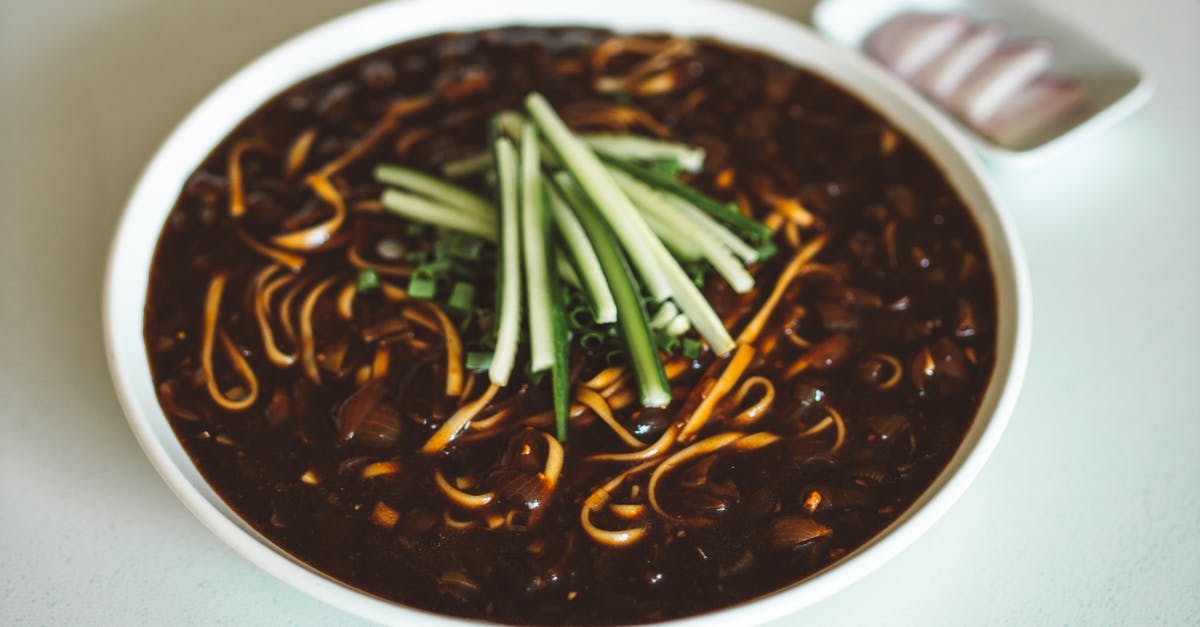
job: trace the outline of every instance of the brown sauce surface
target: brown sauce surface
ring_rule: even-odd
[[[220,144],[189,181],[165,224],[152,266],[144,335],[160,400],[177,435],[209,483],[244,519],[285,550],[337,580],[398,603],[446,614],[528,624],[617,624],[664,620],[729,606],[783,588],[840,559],[884,529],[922,493],[958,448],[989,382],[995,353],[995,294],[987,254],[964,204],[928,155],[858,99],[823,79],[765,56],[704,40],[671,68],[675,83],[668,93],[611,97],[594,90],[593,52],[611,34],[591,29],[511,29],[433,36],[378,51],[310,79],[270,101]],[[298,365],[278,368],[266,360],[252,305],[251,278],[269,262],[236,238],[228,207],[228,157],[235,140],[258,137],[272,148],[243,156],[247,211],[238,224],[256,239],[320,221],[330,210],[280,165],[292,141],[307,129],[317,129],[304,173],[336,158],[372,129],[394,99],[434,93],[436,105],[404,120],[371,153],[349,165],[334,180],[350,205],[378,199],[370,169],[381,160],[427,169],[483,149],[487,119],[539,90],[580,130],[625,131],[586,117],[586,110],[627,102],[642,109],[673,138],[707,148],[706,167],[690,183],[719,199],[743,203],[764,220],[782,198],[796,201],[815,217],[815,223],[779,229],[779,253],[753,271],[760,288],[752,299],[739,299],[711,272],[705,289],[721,317],[757,310],[795,249],[792,234],[804,243],[825,232],[830,240],[814,261],[826,267],[794,282],[763,334],[775,346],[749,370],[774,382],[776,402],[754,428],[783,438],[762,450],[716,455],[679,471],[663,494],[666,506],[689,520],[670,521],[650,513],[646,537],[629,549],[602,546],[579,529],[582,500],[629,465],[585,461],[591,453],[625,451],[610,431],[595,418],[573,423],[562,476],[548,504],[525,508],[530,492],[520,481],[536,471],[546,447],[536,431],[507,425],[490,438],[464,438],[433,459],[417,451],[454,407],[441,395],[445,373],[442,345],[417,326],[405,332],[430,342],[426,351],[396,345],[380,392],[395,420],[382,431],[347,439],[339,407],[356,388],[355,373],[371,361],[378,343],[365,341],[362,332],[401,318],[406,305],[373,293],[357,296],[352,321],[339,318],[331,296],[318,302],[313,318],[322,366],[322,385],[311,384]],[[199,360],[206,289],[215,273],[227,276],[219,324],[259,377],[259,399],[245,411],[225,411],[209,398]],[[429,244],[398,217],[354,210],[327,251],[310,254],[298,282],[338,277],[333,293],[357,274],[346,247],[382,264],[381,239],[414,250]],[[489,515],[517,512],[517,524],[487,530],[487,516],[453,507],[434,484],[434,471],[487,483],[499,496]],[[616,417],[646,443],[654,442],[679,411],[679,397],[666,412],[619,410]],[[547,387],[532,385],[521,375],[494,407],[514,406],[523,417],[549,408]],[[705,353],[672,384],[685,394],[714,360]],[[835,453],[833,426],[805,436],[827,416],[833,407],[845,421],[844,441]],[[239,385],[219,347],[214,353],[223,390]],[[605,368],[604,355],[578,355],[585,378]],[[389,460],[396,471],[363,480],[364,467]],[[894,367],[880,355],[894,358],[903,370],[897,384],[882,389]],[[610,73],[632,67],[636,54],[614,58]],[[789,379],[784,373],[801,358],[813,364]],[[626,130],[650,136],[654,130],[635,119]],[[609,512],[596,520],[613,529],[623,524]],[[701,437],[727,430],[715,418]],[[636,502],[631,480],[618,497]],[[396,514],[381,524],[377,504]],[[491,303],[487,285],[475,302]]]

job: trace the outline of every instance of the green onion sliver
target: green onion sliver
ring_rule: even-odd
[[[617,321],[639,389],[642,404],[647,407],[665,407],[670,403],[671,397],[669,385],[647,322],[647,315],[627,262],[616,239],[608,225],[582,191],[567,174],[560,173],[554,177],[554,182],[575,212],[592,243],[609,283],[619,313]]]
[[[499,276],[497,287],[500,291],[496,346],[489,369],[489,377],[492,383],[501,386],[507,385],[512,372],[517,351],[521,324],[521,282],[518,166],[516,149],[510,140],[501,136],[494,143],[498,198],[500,207]]]
[[[552,368],[554,359],[551,310],[554,306],[550,299],[547,243],[550,235],[550,224],[543,202],[543,187],[536,129],[530,124],[523,124],[520,133],[519,153],[520,165],[520,215],[527,304],[527,326],[530,348],[530,371],[541,372]]]
[[[442,203],[413,194],[393,189],[385,189],[381,197],[381,202],[385,208],[392,212],[412,220],[474,235],[489,241],[497,241],[497,226],[494,212],[484,216],[469,214]]]
[[[670,284],[650,253],[653,245],[649,240],[657,241],[632,203],[621,190],[593,151],[581,142],[570,130],[541,94],[534,92],[525,99],[526,108],[544,138],[563,165],[608,223],[620,241],[648,292],[658,301],[667,300],[672,294]]]
[[[410,191],[459,209],[476,217],[485,218],[494,215],[494,210],[487,200],[470,191],[458,186],[416,170],[396,165],[383,164],[376,167],[374,175],[378,182]]]

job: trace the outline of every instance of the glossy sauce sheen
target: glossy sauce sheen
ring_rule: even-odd
[[[708,148],[705,170],[691,184],[725,201],[743,197],[761,218],[771,210],[754,189],[755,176],[768,179],[780,195],[797,199],[819,219],[803,238],[826,231],[832,239],[815,261],[832,268],[796,282],[780,311],[803,307],[805,315],[787,332],[816,343],[836,336],[827,360],[786,382],[781,374],[806,351],[785,338],[750,371],[775,380],[777,403],[757,429],[784,435],[782,442],[752,453],[718,456],[705,491],[672,493],[675,505],[701,512],[708,525],[677,525],[653,518],[648,537],[631,549],[613,549],[594,543],[578,528],[581,500],[627,465],[584,462],[588,453],[621,450],[603,424],[572,426],[563,475],[544,518],[529,531],[452,530],[444,518],[448,503],[433,485],[434,467],[454,476],[487,474],[507,450],[537,441],[520,429],[478,444],[455,444],[447,454],[429,460],[416,452],[452,407],[422,397],[421,390],[440,391],[445,375],[439,346],[423,355],[397,353],[387,383],[405,417],[398,438],[384,446],[338,442],[336,410],[354,389],[353,374],[326,372],[322,386],[309,385],[298,366],[279,369],[266,362],[250,303],[249,279],[266,262],[234,238],[227,208],[227,157],[233,140],[264,137],[278,154],[247,154],[247,230],[264,239],[290,217],[321,211],[300,182],[282,180],[279,162],[289,143],[307,127],[319,129],[306,172],[339,155],[366,133],[394,98],[437,92],[438,105],[406,121],[379,149],[342,172],[340,186],[351,204],[379,197],[370,169],[382,160],[428,169],[483,148],[486,119],[538,89],[562,112],[575,102],[611,100],[592,89],[591,52],[609,34],[592,29],[517,29],[435,36],[384,49],[313,78],[272,100],[221,143],[188,183],[164,227],[151,271],[144,335],[161,401],[175,432],[210,484],[244,519],[285,550],[337,580],[396,602],[445,614],[527,624],[618,624],[664,620],[736,604],[787,586],[836,561],[884,529],[921,494],[958,448],[988,383],[994,358],[995,298],[991,273],[977,227],[935,163],[876,113],[841,89],[812,74],[761,55],[704,41],[681,69],[683,86],[671,94],[632,98],[678,140]],[[198,365],[205,287],[218,270],[229,275],[220,322],[257,372],[263,388],[258,402],[246,412],[223,412],[207,395]],[[354,321],[341,321],[327,302],[316,309],[315,326],[322,346],[398,315],[401,305],[367,293],[357,298]],[[756,310],[791,255],[780,234],[781,251],[755,272],[759,288],[751,301],[739,300],[713,275],[705,289],[720,314]],[[368,257],[379,239],[407,237],[402,219],[353,211],[346,232]],[[830,437],[795,437],[822,417],[822,404],[836,407],[846,421],[845,445],[829,455]],[[340,248],[311,257],[304,275],[354,278],[356,271]],[[672,415],[625,411],[617,417],[652,443]],[[881,393],[872,384],[889,374],[874,354],[893,355],[905,369],[899,385]],[[367,481],[359,477],[365,464],[396,459],[404,471]],[[400,514],[390,530],[371,521],[370,512],[381,501]],[[354,343],[342,371],[367,362],[371,348]],[[549,406],[544,388],[520,400],[529,414]],[[713,358],[704,354],[680,381],[696,381]],[[781,313],[767,325],[767,333],[780,333]],[[734,176],[728,188],[717,183],[726,169]],[[812,535],[808,520],[833,533]],[[604,367],[594,356],[584,374]]]

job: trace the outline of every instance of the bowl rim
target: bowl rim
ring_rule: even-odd
[[[240,69],[200,102],[167,137],[142,172],[122,212],[110,249],[103,291],[102,311],[106,356],[116,392],[132,431],[155,469],[183,504],[222,541],[268,573],[313,597],[365,619],[385,623],[449,627],[482,623],[393,603],[334,580],[294,558],[242,521],[206,483],[182,448],[156,399],[141,331],[149,262],[164,222],[188,173],[242,120],[272,96],[307,77],[385,45],[437,32],[464,31],[514,24],[542,26],[580,24],[631,31],[655,29],[710,36],[732,44],[760,50],[783,61],[812,70],[864,100],[920,144],[937,161],[967,205],[980,230],[993,268],[998,310],[997,357],[991,380],[972,425],[954,456],[920,497],[893,523],[849,555],[789,587],[721,609],[658,624],[691,627],[762,623],[806,607],[865,577],[924,534],[964,492],[996,446],[1016,404],[1029,355],[1032,317],[1031,290],[1024,254],[1008,213],[1002,209],[978,158],[965,139],[925,102],[915,97],[894,78],[855,54],[822,40],[806,26],[766,10],[725,0],[662,0],[651,5],[640,0],[607,0],[603,5],[535,0],[494,3],[483,0],[390,0],[340,16],[287,40]],[[821,59],[800,58],[800,49]]]

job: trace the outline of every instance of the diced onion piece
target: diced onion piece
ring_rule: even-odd
[[[978,125],[994,114],[1026,85],[1049,68],[1052,57],[1052,48],[1048,42],[1041,40],[1030,40],[1008,44],[1000,49],[980,65],[954,94],[949,101],[950,108],[972,125]]]
[[[868,39],[866,45],[867,52],[899,75],[906,78],[913,76],[962,36],[970,25],[970,18],[960,14],[935,14],[911,12],[896,16],[875,30]]]
[[[991,117],[979,125],[979,130],[999,144],[1018,149],[1039,143],[1062,131],[1086,110],[1088,103],[1088,92],[1082,84],[1069,78],[1054,76],[1042,76],[1028,84],[1006,103]]]
[[[943,101],[951,96],[973,71],[998,49],[1005,37],[1005,28],[1002,24],[992,23],[974,27],[924,68],[914,81],[917,87],[936,100]]]

